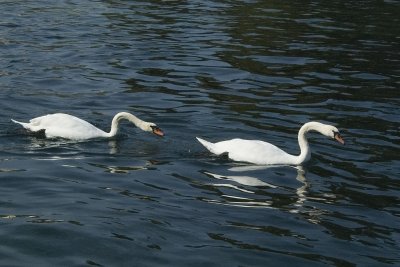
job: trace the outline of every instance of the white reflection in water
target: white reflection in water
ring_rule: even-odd
[[[209,175],[215,178],[216,179],[224,180],[228,180],[236,182],[242,185],[249,186],[265,186],[273,188],[276,188],[276,186],[262,181],[259,179],[255,177],[247,176],[230,176],[214,174],[209,172],[205,172],[205,174]]]
[[[226,181],[226,183],[211,183],[215,187],[233,189],[246,194],[256,194],[256,190],[252,190],[250,187],[262,188],[268,190],[267,188],[293,192],[292,190],[263,181],[257,177],[245,175],[224,175],[208,172],[203,172],[208,176],[218,180]],[[308,195],[309,184],[306,178],[306,172],[302,166],[292,167],[294,166],[269,166],[247,165],[245,166],[241,166],[229,168],[228,171],[235,172],[243,172],[263,170],[280,167],[286,167],[295,168],[297,172],[295,179],[300,182],[302,185],[295,189],[294,193],[297,196],[295,202],[290,205],[289,212],[296,213],[308,212],[304,210],[304,203],[309,199]],[[254,198],[223,194],[220,196],[226,201],[214,200],[208,200],[208,202],[227,205],[246,207],[268,207],[273,208],[273,201],[264,199],[261,201]],[[313,217],[321,213],[314,209],[312,210]],[[236,185],[228,182],[236,183]],[[245,188],[241,187],[245,185]]]
[[[110,150],[109,149],[109,154],[113,155],[118,153],[119,152],[119,148],[118,148],[116,140],[110,140],[108,143]]]

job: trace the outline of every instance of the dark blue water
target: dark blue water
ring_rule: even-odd
[[[1,1],[0,6],[0,266],[361,266],[398,266],[400,262],[400,179],[400,110],[399,80],[400,76],[400,4],[396,1],[303,1],[299,3],[280,1]],[[312,160],[301,168],[284,166],[261,168],[235,163],[225,158],[212,156],[195,139],[196,135],[215,141],[239,137],[269,141],[294,154],[298,153],[297,132],[302,124],[312,120],[333,124],[340,129],[346,141],[345,147],[317,134],[311,134]],[[166,138],[158,138],[124,123],[118,138],[77,143],[60,139],[47,140],[40,136],[30,134],[10,122],[11,117],[22,121],[48,113],[65,112],[82,118],[105,130],[109,130],[111,119],[118,111],[128,111],[145,120],[157,123],[166,133]]]

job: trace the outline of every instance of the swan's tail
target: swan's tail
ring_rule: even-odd
[[[211,152],[215,154],[219,154],[217,153],[216,152],[215,144],[207,141],[198,137],[195,138],[205,147]]]
[[[25,129],[29,129],[28,123],[21,122],[11,119],[11,121],[17,124],[19,124],[25,128]]]

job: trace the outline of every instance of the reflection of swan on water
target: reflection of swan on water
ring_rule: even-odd
[[[266,183],[262,181],[257,178],[248,176],[244,176],[220,175],[208,172],[203,172],[207,175],[216,179],[232,181],[242,185],[249,186],[260,187],[264,187],[277,188],[274,185]],[[247,190],[228,183],[224,184],[213,184],[213,186],[224,187],[228,187],[247,193],[254,193],[253,191]]]
[[[337,128],[333,126],[324,124],[317,122],[308,122],[301,127],[298,134],[298,140],[301,152],[298,156],[291,155],[282,150],[274,145],[267,142],[256,140],[246,140],[238,138],[215,143],[211,143],[198,137],[197,140],[211,152],[217,155],[228,153],[229,158],[235,161],[239,161],[262,165],[274,165],[278,164],[283,165],[300,165],[310,159],[311,154],[306,136],[307,132],[312,131],[316,131],[326,136],[335,139],[344,145],[344,142]]]
[[[321,216],[326,212],[314,206],[313,206],[311,201],[327,202],[327,199],[323,197],[321,198],[309,196],[310,185],[306,178],[306,170],[301,166],[283,166],[271,165],[267,166],[253,165],[248,166],[248,165],[229,168],[228,171],[235,172],[247,172],[263,170],[272,168],[287,167],[296,169],[296,180],[302,184],[294,190],[286,187],[270,184],[252,176],[230,175],[220,175],[207,172],[203,172],[208,176],[219,180],[223,180],[236,183],[246,187],[242,187],[229,183],[219,184],[214,182],[212,186],[221,187],[237,190],[242,194],[222,194],[221,196],[224,200],[208,200],[208,202],[218,204],[243,207],[257,207],[278,208],[288,212],[301,215],[310,222],[318,224]],[[278,207],[274,200],[277,196],[281,200],[281,196],[282,192],[290,192],[290,196],[295,196],[288,198],[295,200],[291,204]],[[251,187],[257,187],[260,189],[264,187],[265,193],[258,195],[257,191],[253,191]],[[273,191],[269,193],[265,187],[269,187]],[[260,199],[256,199],[255,195],[263,197]],[[270,196],[270,199],[266,199],[265,196]],[[251,194],[248,198],[245,194]],[[309,204],[305,205],[306,202],[310,202]],[[330,196],[323,195],[326,197],[332,197]]]
[[[246,187],[245,189],[236,185],[229,183],[213,183],[213,186],[218,187],[222,187],[234,189],[244,193],[255,194],[249,187],[267,187],[273,189],[277,189],[285,191],[293,191],[286,188],[265,182],[253,176],[241,175],[221,175],[209,172],[205,172],[203,173],[215,179],[233,182]],[[291,168],[295,168],[297,171],[296,181],[297,179],[303,185],[296,189],[297,201],[293,204],[295,208],[289,211],[294,213],[298,212],[298,209],[302,207],[303,203],[307,200],[307,196],[306,196],[309,185],[306,180],[305,175],[305,170],[300,166],[293,167],[289,166]],[[229,204],[231,205],[247,207],[266,206],[271,206],[273,201],[265,200],[261,202],[251,198],[241,197],[229,195],[221,195],[224,197],[229,199]],[[227,169],[232,172],[244,172],[262,170],[273,168],[284,167],[275,165],[273,166],[248,165],[246,166],[240,166]],[[215,203],[218,201],[210,201]]]
[[[276,186],[262,181],[257,178],[249,176],[238,176],[226,175],[222,175],[214,174],[209,172],[205,172],[205,174],[206,174],[213,177],[214,178],[224,180],[228,180],[236,182],[242,185],[249,186],[254,186],[258,187],[263,186],[274,188],[278,187]]]
[[[108,143],[110,149],[109,154],[113,155],[118,153],[119,152],[119,148],[117,142],[114,140],[110,140]]]
[[[307,174],[302,166],[296,166],[294,167],[297,171],[296,180],[303,184],[303,185],[299,187],[296,189],[296,193],[298,197],[294,206],[297,207],[296,209],[291,210],[291,212],[296,213],[298,212],[298,208],[301,207],[303,204],[307,199],[306,192],[307,194],[307,189],[309,188],[309,184],[306,180],[305,174]],[[277,165],[271,166],[266,166],[254,165],[252,166],[243,166],[235,167],[228,169],[231,171],[239,172],[244,171],[252,171],[265,169],[274,167],[281,167]],[[277,189],[277,186],[272,187]]]
[[[302,207],[303,203],[307,200],[307,196],[306,195],[308,187],[309,189],[309,184],[306,180],[305,173],[305,171],[302,166],[297,166],[296,169],[297,169],[297,173],[296,180],[297,180],[303,184],[302,186],[296,189],[296,193],[298,197],[295,204],[294,205],[296,208],[290,211],[293,213],[298,213],[298,208]]]
[[[71,115],[61,113],[51,114],[31,119],[29,123],[25,123],[13,120],[13,122],[21,125],[26,129],[33,132],[40,132],[44,131],[45,136],[48,138],[54,138],[58,137],[73,140],[83,140],[95,138],[107,138],[115,136],[117,134],[119,126],[121,120],[125,119],[131,122],[137,127],[144,131],[153,133],[159,136],[163,136],[165,134],[154,123],[146,122],[127,112],[120,112],[114,116],[111,124],[111,128],[110,132],[106,132],[98,128],[86,121]]]

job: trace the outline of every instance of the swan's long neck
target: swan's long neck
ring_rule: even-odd
[[[316,131],[320,132],[320,128],[321,128],[323,124],[316,122],[308,122],[301,127],[298,134],[298,139],[300,150],[300,154],[297,158],[297,164],[300,164],[305,162],[309,160],[311,155],[311,150],[310,150],[308,141],[306,135],[308,132],[313,130]]]
[[[144,129],[147,122],[141,120],[135,116],[127,112],[121,112],[117,114],[116,114],[113,119],[111,125],[111,129],[109,133],[107,133],[108,138],[109,137],[112,137],[116,135],[118,133],[120,121],[124,119],[131,121],[137,127],[143,130]]]

